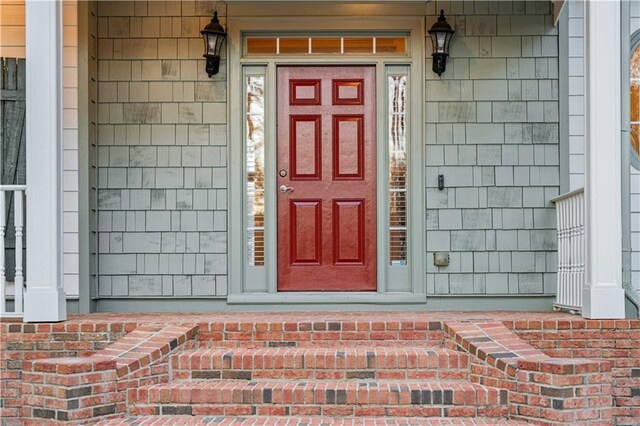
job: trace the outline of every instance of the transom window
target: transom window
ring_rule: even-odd
[[[322,36],[292,36],[245,36],[244,51],[246,56],[273,55],[314,55],[325,54],[348,55],[405,55],[407,47],[406,36],[398,35],[364,36],[357,35],[339,36],[330,35]]]

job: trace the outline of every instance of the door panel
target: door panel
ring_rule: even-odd
[[[334,200],[333,209],[334,261],[334,265],[364,265],[365,259],[364,254],[365,240],[364,242],[365,230],[365,225],[364,210],[365,200],[362,199],[358,200]]]
[[[321,105],[320,88],[321,80],[290,80],[289,87],[290,105]]]
[[[334,180],[360,180],[364,179],[364,172],[363,168],[364,160],[364,116],[360,115],[333,115],[333,176]]]
[[[278,291],[374,291],[376,287],[376,207],[375,67],[346,66],[342,67],[278,67],[278,142]]]
[[[289,148],[290,152],[290,156],[291,180],[320,180],[321,152],[321,116],[317,115],[292,115],[290,118],[290,144]]]
[[[292,265],[321,265],[322,234],[321,223],[321,210],[322,200],[289,200],[290,234],[291,239],[290,244],[291,252],[290,257]]]

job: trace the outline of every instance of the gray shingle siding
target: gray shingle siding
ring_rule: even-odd
[[[200,30],[209,20],[216,2],[101,2],[99,6],[99,31],[98,50],[99,72],[99,137],[98,201],[99,215],[99,296],[226,296],[227,246],[226,74],[224,60],[219,74],[210,80],[204,71]]]
[[[436,19],[435,12],[442,8],[456,30],[446,71],[440,78],[429,70],[426,74],[426,185],[427,291],[432,294],[539,294],[555,292],[556,255],[555,210],[548,200],[559,193],[560,169],[559,161],[558,46],[557,29],[553,25],[549,2],[438,2],[429,5],[428,25]],[[450,266],[433,267],[432,256],[433,251],[450,251]],[[445,190],[437,190],[438,174],[445,175]],[[426,58],[430,66],[430,50]]]
[[[430,294],[537,294],[555,292],[555,215],[548,200],[559,193],[558,100],[558,45],[549,2],[434,2],[426,4],[429,24],[442,6],[456,29],[446,73],[440,78],[427,69],[425,94],[426,200],[427,289]],[[209,19],[214,2],[141,2],[130,15],[128,2],[99,2],[99,160],[99,296],[223,296],[227,294],[227,213],[226,80],[224,60],[220,75],[210,80],[204,72],[199,31]],[[450,266],[436,269],[430,259],[434,251],[451,251]],[[437,190],[437,176],[444,173],[446,189]],[[430,69],[430,51],[425,58]]]

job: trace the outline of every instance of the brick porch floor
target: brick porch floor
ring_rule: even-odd
[[[640,320],[594,321],[559,313],[485,312],[319,312],[305,313],[99,314],[73,316],[62,324],[1,323],[1,413],[4,424],[82,424],[99,421],[106,425],[134,424],[309,425],[519,424],[640,424]]]

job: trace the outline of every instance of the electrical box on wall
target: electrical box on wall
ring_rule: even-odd
[[[441,252],[434,252],[433,255],[433,264],[436,266],[441,267],[448,266],[449,264],[449,257],[450,259],[449,253]]]

